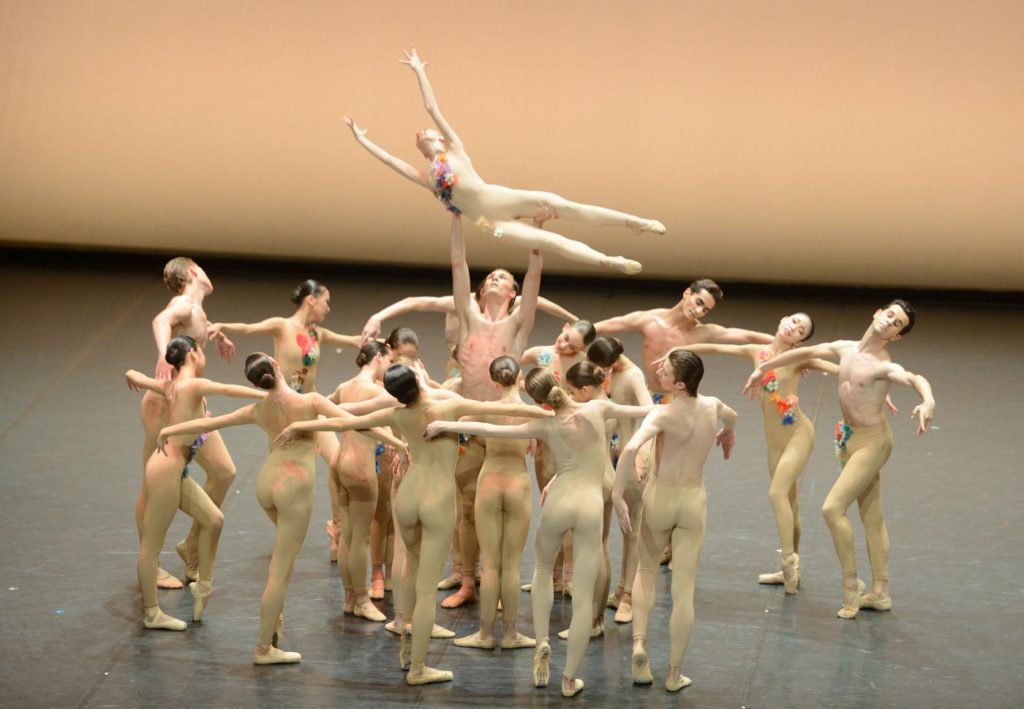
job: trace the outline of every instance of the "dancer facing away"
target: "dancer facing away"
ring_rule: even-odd
[[[666,544],[671,544],[673,552],[672,609],[669,626],[670,640],[670,658],[665,686],[668,691],[678,691],[692,683],[681,671],[693,624],[694,584],[706,523],[706,493],[703,482],[703,467],[713,443],[721,446],[726,460],[730,457],[735,438],[736,412],[716,398],[697,394],[704,365],[698,356],[685,350],[674,350],[659,365],[659,386],[674,393],[673,401],[650,414],[625,447],[618,463],[613,503],[623,532],[629,532],[634,524],[623,496],[626,481],[633,476],[637,453],[648,440],[656,439],[657,452],[653,479],[646,488],[639,522],[638,541],[639,565],[633,591],[633,635],[632,676],[635,684],[653,683],[647,651],[647,628],[653,606],[659,558]],[[719,420],[723,427],[715,433]]]
[[[802,374],[810,368],[836,374],[839,368],[833,363],[816,358],[795,366],[768,370],[758,384],[758,391],[764,423],[770,481],[768,496],[776,522],[781,556],[781,572],[758,575],[760,583],[784,585],[787,594],[796,594],[799,582],[799,545],[801,533],[797,485],[812,451],[814,442],[814,426],[800,408],[797,393]],[[795,313],[781,319],[771,343],[767,346],[757,345],[695,344],[685,348],[698,355],[713,353],[744,357],[758,364],[790,350],[809,339],[814,333],[814,321],[805,313]]]
[[[427,427],[427,436],[456,432],[489,437],[540,439],[548,444],[557,466],[557,474],[547,489],[536,537],[536,565],[533,578],[532,597],[536,647],[533,664],[534,686],[545,687],[549,681],[551,648],[548,633],[553,597],[552,566],[566,531],[573,530],[577,552],[575,588],[566,662],[562,684],[562,696],[573,696],[583,689],[584,682],[576,676],[591,633],[593,610],[593,591],[601,558],[603,503],[602,491],[607,459],[607,442],[604,423],[609,418],[642,417],[650,411],[650,407],[627,407],[596,399],[585,404],[577,404],[559,387],[551,372],[537,368],[526,376],[526,390],[536,402],[549,405],[556,413],[553,418],[510,426],[458,421],[438,421]]]
[[[892,450],[893,437],[883,409],[892,383],[913,387],[923,399],[910,415],[919,419],[918,434],[928,431],[934,414],[935,402],[930,384],[923,376],[912,373],[892,361],[887,348],[913,329],[917,314],[906,300],[896,299],[874,314],[871,324],[859,341],[838,341],[795,349],[761,362],[749,378],[744,391],[752,396],[768,371],[800,364],[816,358],[839,357],[838,390],[840,408],[843,416],[836,428],[836,447],[842,471],[826,498],[822,508],[843,573],[843,603],[837,614],[840,618],[853,619],[861,608],[884,611],[892,608],[888,577],[889,537],[883,516],[880,473]],[[862,596],[862,585],[858,578],[852,527],[846,511],[855,500],[865,531],[872,574],[872,592]]]
[[[587,350],[587,360],[604,369],[607,375],[606,384],[608,398],[617,404],[647,406],[653,403],[641,369],[625,356],[622,342],[616,337],[602,337],[596,339]],[[619,580],[615,592],[607,597],[605,604],[616,611],[613,619],[618,623],[628,623],[632,621],[632,589],[637,567],[636,529],[627,534],[623,532],[623,546]],[[647,474],[650,468],[652,443],[648,443],[640,451],[641,465],[636,466],[637,474],[627,479],[623,495],[632,518],[637,519],[640,511]],[[640,422],[635,419],[623,419],[617,423],[616,431],[611,434],[610,442],[611,466],[616,466],[623,446],[628,442],[639,428]]]
[[[193,620],[199,621],[211,590],[216,552],[224,516],[209,496],[189,475],[189,467],[207,440],[207,436],[181,436],[174,439],[160,451],[154,450],[145,466],[141,497],[144,501],[137,569],[143,604],[145,627],[179,631],[187,629],[186,623],[163,613],[158,605],[157,584],[159,555],[169,527],[178,508],[192,517],[198,527],[197,541],[198,549],[197,580],[189,585],[194,599]],[[172,424],[205,415],[205,396],[213,394],[243,398],[264,398],[265,394],[247,387],[217,383],[202,377],[206,361],[204,352],[192,337],[178,336],[170,340],[164,357],[175,373],[172,380],[153,379],[131,369],[125,375],[131,390],[152,392],[168,403],[168,419]]]
[[[166,263],[163,274],[163,282],[175,295],[152,321],[152,329],[158,354],[154,377],[159,380],[169,380],[175,370],[164,358],[170,339],[180,335],[190,336],[203,350],[209,338],[217,344],[219,354],[229,362],[235,351],[233,343],[221,333],[212,331],[203,307],[205,297],[213,292],[213,285],[205,271],[189,257],[176,257]],[[196,455],[196,460],[207,476],[203,489],[216,505],[220,506],[234,478],[236,469],[219,434],[213,433]],[[155,449],[158,432],[168,423],[169,405],[163,394],[148,389],[141,398],[140,413],[144,429],[143,466],[147,463]],[[196,580],[195,553],[198,525],[193,524],[190,533],[175,547],[185,563],[186,580]],[[158,569],[158,588],[175,589],[182,588],[182,582],[162,569]],[[146,506],[144,483],[136,502],[135,514],[138,533],[141,541],[143,512]]]
[[[480,621],[479,631],[454,641],[457,646],[492,649],[496,646],[495,631],[496,608],[500,597],[504,632],[500,642],[502,649],[535,647],[536,641],[516,631],[519,601],[519,568],[521,555],[529,532],[531,513],[530,479],[525,460],[529,442],[524,440],[484,438],[485,457],[477,485],[475,504],[475,517],[482,567]],[[491,362],[490,376],[500,394],[499,402],[519,403],[520,366],[512,356],[504,355]],[[526,419],[506,416],[486,416],[483,421],[495,424],[522,424]]]
[[[455,524],[455,488],[454,473],[458,452],[458,442],[453,436],[434,441],[423,440],[424,431],[431,421],[453,421],[463,416],[504,415],[537,418],[551,415],[538,407],[517,403],[473,401],[443,390],[423,389],[412,369],[404,365],[392,365],[385,374],[384,387],[406,408],[393,408],[352,419],[327,419],[292,423],[278,437],[278,443],[285,443],[303,432],[326,430],[338,432],[375,426],[394,426],[408,442],[412,461],[393,498],[395,517],[406,548],[406,565],[399,591],[402,595],[402,610],[412,615],[412,639],[410,652],[403,623],[395,625],[401,631],[400,666],[409,670],[406,681],[411,685],[450,681],[453,673],[425,666],[425,656],[436,613],[436,583],[446,558]]]
[[[430,129],[417,133],[416,145],[430,164],[430,170],[419,170],[390,154],[366,138],[366,131],[358,127],[351,117],[344,117],[357,142],[377,158],[406,178],[433,192],[453,214],[464,214],[484,231],[527,248],[547,250],[580,262],[613,268],[628,274],[640,273],[641,264],[620,256],[610,257],[582,243],[529,225],[518,220],[532,217],[541,211],[598,226],[621,226],[630,228],[636,233],[647,231],[662,235],[666,229],[660,222],[601,207],[572,202],[554,193],[510,188],[486,183],[476,172],[462,142],[441,113],[425,72],[425,66],[414,50],[406,53],[405,64],[410,66],[417,78],[426,109],[440,132]]]
[[[306,536],[313,504],[316,446],[314,436],[302,436],[288,446],[272,447],[256,479],[257,500],[275,526],[275,541],[269,567],[268,580],[262,596],[259,628],[254,658],[254,664],[296,663],[302,659],[299,653],[280,650],[283,632],[283,607],[295,561]],[[247,424],[258,424],[271,439],[292,422],[315,419],[320,415],[353,418],[350,412],[364,413],[373,409],[377,402],[364,402],[338,407],[317,393],[300,394],[291,389],[278,363],[266,354],[254,352],[245,361],[245,375],[252,384],[268,392],[264,400],[237,410],[233,413],[212,418],[201,418],[167,427],[160,432],[159,445],[177,436],[201,434],[226,427]],[[405,452],[405,445],[384,430],[376,429],[367,433]]]

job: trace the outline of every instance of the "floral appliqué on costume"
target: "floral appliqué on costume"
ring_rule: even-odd
[[[305,380],[310,368],[317,362],[319,355],[319,333],[315,326],[311,326],[306,334],[300,332],[296,334],[296,342],[301,351],[303,367],[292,375],[288,382],[291,389],[299,392],[303,390]]]
[[[458,177],[449,163],[445,153],[440,153],[431,164],[432,174],[434,181],[434,191],[439,200],[445,203],[447,210],[458,216],[462,212],[452,203],[453,189],[458,183]]]
[[[795,413],[799,398],[795,395],[790,395],[784,398],[777,393],[779,385],[776,373],[774,369],[765,374],[760,383],[761,389],[767,394],[779,413],[782,425],[793,425],[795,421]],[[758,355],[761,362],[767,361],[768,357],[767,351],[763,351]]]
[[[835,429],[835,446],[837,457],[845,453],[847,444],[852,434],[852,429],[845,421],[841,420],[837,422]]]

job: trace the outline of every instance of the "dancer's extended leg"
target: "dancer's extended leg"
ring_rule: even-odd
[[[498,221],[488,226],[488,231],[498,238],[511,241],[528,249],[540,249],[547,252],[554,252],[574,261],[611,268],[627,274],[637,274],[643,269],[640,263],[620,256],[609,256],[581,242],[573,240],[559,234],[518,221]]]

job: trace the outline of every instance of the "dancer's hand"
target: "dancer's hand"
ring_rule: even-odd
[[[752,400],[755,398],[760,382],[764,375],[761,372],[759,368],[755,368],[743,388],[742,393]]]
[[[365,136],[367,131],[364,129],[359,128],[352,118],[348,116],[344,116],[343,119],[346,124],[351,128],[353,134],[357,140],[361,139]]]
[[[926,433],[929,428],[933,418],[934,410],[935,406],[934,402],[925,402],[915,407],[911,414],[911,418],[919,417],[918,435]]]
[[[426,63],[419,58],[415,48],[410,51],[404,51],[405,59],[399,62],[410,66],[413,70],[413,71],[418,73],[424,70]]]
[[[165,448],[167,442],[167,438],[162,429],[156,441],[156,449],[162,454],[166,456],[168,455]]]
[[[371,316],[365,324],[361,334],[361,344],[364,344],[379,337],[381,330],[381,320],[375,316]]]
[[[410,451],[407,443],[403,443],[402,447],[396,449],[396,455],[394,461],[393,474],[401,476],[406,472],[412,461]]]
[[[423,433],[423,438],[426,440],[431,440],[437,436],[445,432],[440,421],[432,421],[426,426]]]
[[[729,460],[735,441],[735,430],[722,428],[718,433],[716,437],[716,445],[723,449],[723,455],[725,460]]]
[[[227,338],[223,333],[218,333],[219,337],[215,339],[219,354],[222,358],[228,362],[231,362],[236,350],[234,343]]]
[[[130,390],[136,392],[141,391],[142,387],[137,379],[143,375],[135,370],[129,370],[125,375],[127,384]]]
[[[615,512],[621,529],[624,535],[629,535],[632,531],[631,522],[627,505],[622,496],[614,495],[612,497],[613,508]]]
[[[159,356],[155,368],[155,378],[159,380],[170,380],[173,376],[174,370],[173,366],[169,364],[163,356]]]
[[[884,402],[887,409],[891,415],[895,416],[898,412],[897,408],[893,402],[890,395],[887,394]]]
[[[286,428],[282,430],[280,434],[276,437],[274,442],[276,447],[283,447],[295,439],[298,434],[293,428],[293,424],[289,424]]]
[[[533,217],[533,225],[538,228],[543,228],[543,224],[547,221],[554,220],[559,218],[559,214],[554,208],[547,204],[542,203],[538,207],[537,211]]]

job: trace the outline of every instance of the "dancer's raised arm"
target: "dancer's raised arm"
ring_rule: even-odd
[[[543,260],[541,252],[535,249],[530,252],[528,269],[524,278],[521,302],[519,309],[515,311],[514,315],[518,320],[514,343],[515,351],[522,352],[526,347],[529,336],[533,329],[538,302]]]
[[[635,311],[624,315],[610,318],[596,322],[594,326],[599,336],[622,333],[632,331],[638,331],[655,319],[655,315],[650,311]]]
[[[285,319],[282,317],[271,317],[256,323],[215,323],[210,326],[211,333],[222,333],[227,332],[240,335],[257,335],[266,334],[275,337],[279,337],[283,336],[285,325]]]
[[[452,218],[450,256],[452,271],[452,285],[455,310],[460,322],[460,341],[464,340],[473,306],[473,299],[469,268],[466,260],[465,243],[462,228],[461,216],[453,214]]]
[[[428,440],[445,433],[461,433],[474,436],[497,438],[530,439],[547,440],[547,427],[537,421],[514,425],[503,425],[471,421],[435,421],[428,424],[424,432],[424,437]]]
[[[392,434],[385,427],[373,427],[360,432],[395,448],[403,460],[404,465],[408,465],[409,455],[408,447],[406,443]],[[313,393],[314,410],[316,414],[334,418],[357,418],[349,411],[347,406],[339,406],[320,394]],[[379,396],[375,398],[376,402],[384,398]]]
[[[642,406],[636,406],[619,404],[609,400],[603,399],[595,399],[591,402],[600,407],[602,415],[606,420],[610,419],[627,418],[642,418],[658,408],[653,404]]]
[[[157,444],[157,449],[165,453],[165,445],[168,438],[179,435],[207,433],[228,427],[249,424],[256,424],[255,411],[256,404],[250,404],[231,413],[215,417],[202,417],[163,428],[158,435]]]
[[[397,172],[411,181],[424,187],[430,188],[430,179],[428,174],[415,169],[414,167],[400,159],[395,157],[371,141],[366,136],[366,130],[359,128],[351,117],[345,116],[344,121],[351,129],[356,141],[374,156]]]
[[[405,52],[406,58],[400,62],[407,65],[415,72],[424,102],[425,108],[442,134],[448,146],[462,151],[462,144],[460,139],[440,112],[434,93],[425,72],[425,63],[420,60],[415,49]]]
[[[804,363],[814,359],[835,358],[841,356],[841,350],[857,344],[851,341],[837,341],[792,349],[757,365],[744,386],[743,392],[753,399],[760,381],[767,371],[780,367],[796,365]]]

